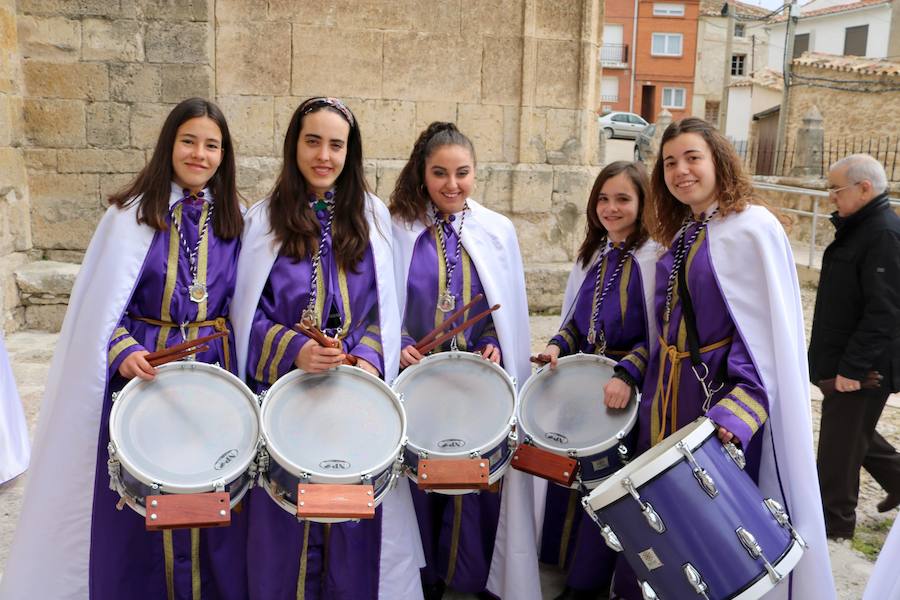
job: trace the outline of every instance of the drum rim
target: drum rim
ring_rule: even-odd
[[[603,481],[588,495],[588,504],[593,511],[598,511],[629,495],[621,484],[622,480],[627,477],[631,479],[634,488],[638,489],[684,459],[683,454],[675,447],[679,441],[683,441],[691,451],[695,450],[716,432],[716,425],[706,416],[699,418],[675,432],[637,457]]]
[[[323,373],[311,373],[296,369],[282,376],[263,394],[259,416],[259,425],[262,442],[270,458],[293,476],[300,478],[307,474],[311,483],[358,483],[363,474],[370,474],[374,480],[397,460],[407,442],[407,419],[405,408],[392,388],[379,378],[358,367],[342,365]],[[393,403],[399,415],[401,424],[400,436],[390,456],[367,470],[357,470],[339,475],[328,473],[313,469],[306,469],[286,456],[273,444],[265,425],[268,408],[272,394],[285,387],[297,379],[314,377],[334,373],[355,376],[374,383]]]
[[[550,366],[546,365],[539,368],[525,383],[519,393],[517,416],[518,427],[524,435],[523,440],[527,437],[533,445],[561,456],[570,456],[569,450],[574,451],[574,458],[587,458],[606,451],[617,446],[621,442],[615,437],[593,445],[580,448],[568,448],[564,450],[548,444],[528,430],[528,424],[523,418],[523,412],[527,404],[528,392],[542,373],[549,372]],[[593,363],[600,362],[614,368],[616,362],[602,355],[579,353],[559,358],[557,368],[561,365],[577,362],[588,362]],[[621,429],[626,435],[633,430],[637,422],[641,393],[636,393],[632,407],[627,409],[630,413],[626,426]]]
[[[178,485],[162,480],[154,480],[135,465],[129,457],[127,451],[123,452],[123,446],[117,439],[116,431],[124,405],[128,402],[128,390],[152,383],[134,377],[118,393],[110,411],[108,426],[110,443],[115,445],[115,458],[123,469],[140,482],[148,486],[159,484],[161,492],[172,494],[186,494],[212,491],[216,488],[212,480],[193,485]],[[254,444],[248,450],[247,455],[231,469],[222,472],[219,479],[227,485],[239,478],[257,458],[261,430],[260,409],[257,398],[250,389],[239,377],[217,365],[190,360],[181,360],[157,366],[157,373],[178,370],[205,371],[223,378],[236,385],[253,409],[256,432]]]
[[[407,440],[406,446],[417,454],[425,451],[429,457],[444,458],[452,458],[467,457],[474,451],[479,450],[479,456],[492,452],[507,440],[512,429],[517,423],[519,404],[518,392],[513,377],[500,366],[492,361],[488,361],[475,352],[452,350],[426,356],[419,363],[406,368],[393,382],[391,387],[399,397],[402,393],[396,387],[414,376],[406,374],[420,369],[413,369],[416,367],[448,360],[462,360],[485,366],[502,375],[512,395],[513,401],[513,409],[502,430],[482,446],[477,448],[458,452],[432,451],[416,444],[411,438]]]

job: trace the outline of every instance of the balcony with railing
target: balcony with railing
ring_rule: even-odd
[[[605,67],[625,67],[628,63],[628,44],[603,44],[600,49],[600,58],[601,64]]]

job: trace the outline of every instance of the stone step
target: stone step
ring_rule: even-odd
[[[21,303],[25,306],[25,325],[26,329],[54,332],[59,331],[64,317],[73,285],[81,265],[52,261],[35,261],[21,267],[14,272],[19,291]]]

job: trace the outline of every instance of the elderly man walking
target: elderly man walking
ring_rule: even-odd
[[[869,155],[857,154],[842,159],[831,166],[828,176],[829,194],[837,209],[831,216],[836,229],[835,239],[825,250],[815,308],[809,352],[810,378],[824,393],[817,462],[827,535],[831,539],[852,538],[855,529],[860,467],[864,467],[888,494],[877,506],[882,513],[900,505],[900,455],[875,429],[890,392],[900,390],[900,219],[891,208],[887,196],[887,181],[883,166]]]

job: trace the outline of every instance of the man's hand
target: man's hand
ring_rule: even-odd
[[[838,392],[853,392],[861,389],[861,383],[857,380],[846,378],[838,374],[835,379],[835,390]]]

